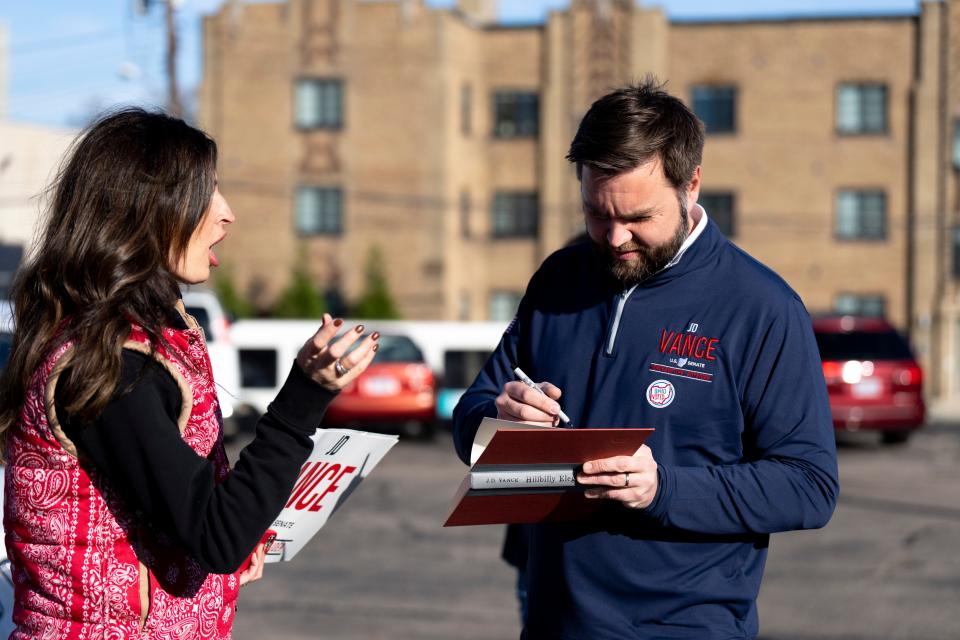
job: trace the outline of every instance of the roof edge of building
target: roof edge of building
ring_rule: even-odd
[[[861,21],[888,21],[911,20],[918,18],[920,12],[914,11],[900,13],[864,14],[845,13],[841,14],[814,14],[792,13],[773,15],[752,16],[748,15],[706,18],[686,17],[669,17],[669,23],[673,26],[699,26],[714,25],[779,23],[794,22],[838,22]]]

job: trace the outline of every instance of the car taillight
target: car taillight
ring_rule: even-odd
[[[217,340],[226,344],[230,344],[230,322],[228,318],[224,316],[219,323],[219,330],[217,331],[215,336]]]
[[[434,378],[431,370],[426,364],[411,364],[406,367],[404,371],[404,378],[407,385],[413,392],[432,391],[434,387]]]
[[[822,362],[824,377],[828,385],[836,382],[841,378],[843,365],[839,362],[831,361]]]
[[[909,387],[920,386],[922,383],[922,369],[915,363],[903,368],[898,368],[893,372],[892,379],[895,386],[902,387]]]

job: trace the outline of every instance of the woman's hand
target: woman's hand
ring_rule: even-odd
[[[379,346],[377,342],[380,333],[375,332],[366,338],[347,355],[348,350],[362,336],[364,327],[360,325],[349,330],[337,339],[333,340],[343,321],[339,318],[335,320],[328,314],[324,314],[322,324],[314,336],[304,344],[297,356],[296,361],[305,374],[322,386],[332,391],[339,391],[359,376],[371,362]]]
[[[265,562],[266,548],[266,544],[261,542],[257,546],[251,555],[248,567],[239,574],[240,588],[249,583],[259,580],[262,576]]]

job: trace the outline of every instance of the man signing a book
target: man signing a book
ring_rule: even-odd
[[[638,454],[585,462],[578,478],[588,496],[604,503],[589,520],[530,526],[528,561],[528,606],[522,639],[617,640],[628,638],[719,640],[754,638],[758,632],[757,598],[771,532],[824,527],[833,512],[839,491],[834,432],[817,348],[808,314],[798,296],[781,278],[728,241],[698,202],[704,129],[693,113],[650,78],[599,98],[584,116],[566,157],[576,165],[589,241],[566,247],[548,257],[530,281],[516,318],[454,412],[454,437],[459,456],[466,461],[479,423],[486,416],[558,427],[561,408],[577,428],[651,427],[656,429]],[[517,366],[539,383],[546,395],[514,379]]]

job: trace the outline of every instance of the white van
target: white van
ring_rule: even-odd
[[[14,327],[13,307],[8,300],[0,300],[0,370],[4,369],[9,358],[12,344]]]
[[[419,347],[437,380],[437,419],[448,421],[460,396],[474,379],[489,355],[497,345],[506,327],[503,322],[397,321],[346,319],[343,327],[364,324],[366,333],[377,331],[385,335],[407,336]],[[241,401],[262,414],[282,385],[300,347],[319,328],[319,320],[274,320],[258,319],[237,321],[231,328],[232,340],[239,352],[241,372]]]
[[[238,433],[238,427],[235,415],[240,407],[240,368],[238,352],[231,338],[231,323],[218,298],[213,291],[202,288],[191,287],[181,289],[183,302],[187,313],[195,318],[203,330],[217,388],[218,398],[224,420],[225,437],[233,437]]]
[[[7,638],[14,628],[12,617],[14,598],[14,590],[9,561],[5,545],[0,545],[0,638]],[[12,307],[8,300],[0,300],[0,369],[4,368],[9,358],[14,326]],[[0,505],[3,505],[4,474],[5,467],[0,464]]]

